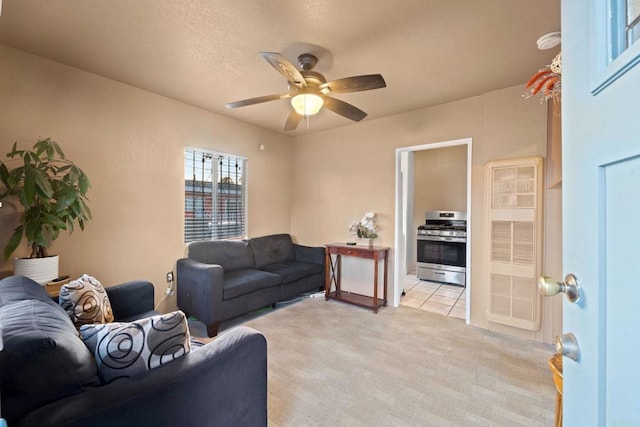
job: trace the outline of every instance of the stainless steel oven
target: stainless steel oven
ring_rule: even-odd
[[[425,213],[425,224],[418,227],[417,236],[417,277],[421,280],[428,280],[465,286],[466,280],[466,248],[467,238],[466,229],[467,221],[466,212],[454,211],[433,211]]]

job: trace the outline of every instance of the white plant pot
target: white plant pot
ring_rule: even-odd
[[[14,270],[13,274],[17,276],[25,276],[39,283],[44,286],[48,282],[58,277],[59,277],[59,255],[42,258],[14,258]]]

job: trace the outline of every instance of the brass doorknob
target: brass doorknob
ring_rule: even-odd
[[[538,280],[538,290],[541,295],[546,296],[552,296],[562,292],[566,294],[567,298],[571,303],[575,303],[579,301],[581,293],[577,278],[572,274],[568,274],[565,278],[564,282],[559,282],[545,276],[540,276]]]

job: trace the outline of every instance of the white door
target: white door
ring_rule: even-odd
[[[640,65],[640,41],[636,41],[640,27],[633,14],[640,13],[640,0],[562,0],[562,50],[563,58],[562,81],[563,169],[563,243],[564,273],[574,273],[583,289],[579,303],[571,304],[564,298],[563,315],[563,333],[574,333],[579,347],[579,356],[576,361],[564,356],[564,426],[640,426],[640,286]]]

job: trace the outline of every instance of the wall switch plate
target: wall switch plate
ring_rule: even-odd
[[[166,279],[167,283],[172,283],[174,279],[174,275],[173,271],[171,271],[166,274]]]

